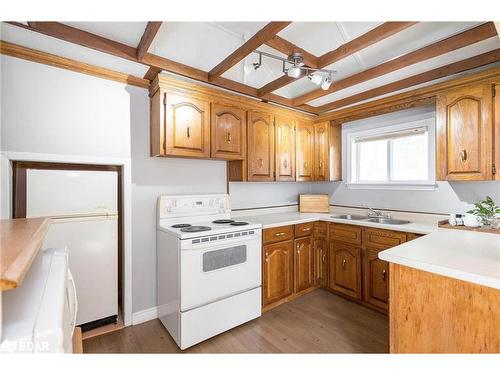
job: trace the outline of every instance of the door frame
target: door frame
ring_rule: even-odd
[[[19,183],[23,183],[23,176],[15,173],[14,166],[15,162],[26,166],[44,169],[69,169],[92,170],[112,170],[118,172],[118,210],[120,223],[119,228],[119,240],[119,250],[121,244],[121,254],[123,258],[119,267],[122,273],[121,283],[122,287],[121,299],[124,325],[128,326],[132,324],[132,257],[131,208],[132,204],[131,193],[131,158],[110,158],[74,155],[18,152],[2,151],[2,169],[8,165],[9,173],[1,175],[0,190],[8,192],[10,207],[2,207],[1,217],[5,219],[14,218],[14,212],[18,218],[22,212],[22,208],[16,200],[15,189],[19,189]],[[24,183],[27,181],[24,175]]]

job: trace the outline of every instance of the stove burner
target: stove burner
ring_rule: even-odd
[[[212,221],[212,223],[217,224],[226,224],[235,222],[235,220],[227,219],[220,219]]]
[[[180,223],[182,224],[177,224],[170,226],[173,228],[182,228],[191,227],[191,224],[184,224]]]
[[[207,226],[190,226],[181,229],[181,232],[198,232],[211,230],[211,228]]]
[[[237,226],[249,225],[248,224],[247,222],[233,222],[231,223],[230,224],[230,225]]]

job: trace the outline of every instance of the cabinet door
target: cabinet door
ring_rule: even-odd
[[[250,111],[248,115],[248,181],[274,181],[274,130],[272,116],[265,113]]]
[[[277,181],[295,181],[295,140],[294,123],[291,119],[277,117],[275,123],[275,138],[276,150],[275,154],[276,160],[276,164],[275,168]]]
[[[386,310],[388,309],[389,288],[389,263],[378,258],[378,254],[380,250],[367,248],[364,252],[363,260],[364,278],[364,300],[373,305]]]
[[[246,112],[239,108],[227,106],[219,104],[212,104],[212,120],[211,124],[212,128],[211,134],[212,140],[211,154],[213,158],[219,158],[229,160],[236,160],[243,159],[246,151]]]
[[[328,254],[327,241],[323,239],[315,239],[313,249],[314,247],[314,277],[315,285],[324,286],[328,285],[328,272],[327,274],[328,266]]]
[[[297,293],[307,289],[313,285],[313,260],[312,237],[306,237],[295,240],[295,265],[294,269],[295,277],[295,292]]]
[[[166,105],[165,138],[165,145],[166,155],[175,156],[197,157],[206,158],[210,158],[210,102],[177,94],[167,92],[165,101]]]
[[[313,152],[314,136],[312,123],[298,123],[296,133],[296,172],[296,181],[312,181],[313,177],[313,159],[314,161]]]
[[[329,136],[328,134],[329,122],[325,122],[321,123],[314,124],[314,164],[313,175],[315,181],[329,181]]]
[[[494,90],[495,93],[494,98],[494,111],[493,109],[494,117],[494,166],[493,170],[495,175],[493,176],[495,180],[500,180],[500,85],[495,85]]]
[[[361,249],[352,245],[332,241],[330,242],[329,257],[329,287],[334,290],[342,293],[357,299],[361,299]]]
[[[452,90],[437,97],[437,180],[492,180],[492,140],[493,136],[492,125],[492,89],[490,85],[480,85]]]
[[[293,292],[293,240],[267,245],[263,247],[264,254],[263,259],[263,306],[275,302],[292,294]]]

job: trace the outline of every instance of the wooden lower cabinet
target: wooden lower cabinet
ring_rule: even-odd
[[[314,285],[313,272],[313,254],[312,239],[310,236],[301,238],[295,240],[295,252],[294,256],[295,262],[294,272],[295,276],[295,285],[294,292],[298,293],[309,288]]]
[[[364,301],[384,310],[388,310],[389,286],[389,263],[378,258],[378,254],[381,250],[368,248],[363,251],[364,289]]]
[[[293,286],[294,282],[294,257],[293,240],[285,241],[263,246],[263,263],[262,267],[263,275],[263,304],[264,306],[280,300],[292,294],[294,290]]]
[[[333,290],[342,293],[355,299],[361,299],[361,248],[353,245],[334,241],[330,241],[329,246],[329,287]]]
[[[326,239],[314,239],[313,249],[314,255],[314,284],[325,288],[328,284],[328,243]]]

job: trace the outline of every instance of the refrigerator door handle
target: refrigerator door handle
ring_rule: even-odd
[[[68,283],[71,285],[68,285],[68,299],[70,311],[72,318],[71,327],[72,325],[72,330],[71,335],[73,335],[76,325],[77,314],[78,308],[78,303],[76,291],[76,287],[74,281],[74,279],[69,268],[68,269]]]

